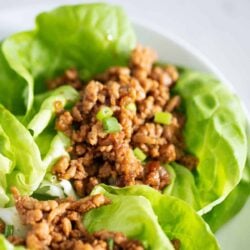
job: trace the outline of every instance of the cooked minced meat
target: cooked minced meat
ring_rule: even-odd
[[[25,238],[17,237],[19,236],[9,236],[8,240],[16,245],[25,245],[28,249],[43,250],[55,250],[59,249],[70,250],[109,250],[109,242],[112,241],[113,246],[113,250],[143,250],[144,248],[138,240],[130,240],[121,233],[117,232],[100,231],[92,234],[88,233],[82,222],[82,218],[83,214],[90,210],[110,203],[110,200],[101,194],[86,197],[79,200],[75,200],[71,198],[60,199],[56,200],[39,201],[29,196],[20,196],[17,190],[13,189],[16,208],[23,224],[27,225],[28,231]]]
[[[192,171],[197,165],[197,159],[193,156],[186,153],[182,132],[185,121],[183,114],[177,111],[181,101],[180,96],[176,95],[171,96],[170,90],[178,79],[178,70],[173,66],[158,66],[154,64],[157,57],[155,51],[139,46],[132,51],[129,67],[112,67],[86,84],[80,81],[79,75],[75,69],[67,70],[63,76],[49,82],[51,88],[65,84],[69,84],[79,90],[81,98],[71,110],[63,110],[59,112],[56,124],[56,129],[63,132],[71,138],[72,146],[69,150],[71,158],[63,157],[54,165],[53,172],[61,179],[71,180],[79,196],[88,195],[97,184],[104,183],[121,187],[140,183],[146,184],[160,191],[170,183],[170,177],[163,164],[178,161]],[[98,114],[104,109],[112,113],[112,121],[116,127],[115,131],[108,132],[102,120],[98,119]],[[157,114],[170,117],[166,125],[155,118]],[[136,149],[147,160],[143,161],[135,153]]]

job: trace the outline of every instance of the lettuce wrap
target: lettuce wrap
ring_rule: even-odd
[[[140,236],[146,234],[145,226],[142,223],[138,225],[137,224],[139,220],[145,221],[143,213],[137,210],[138,214],[136,214],[136,210],[133,207],[134,203],[133,199],[141,199],[140,204],[143,204],[144,200],[148,200],[155,214],[159,224],[164,232],[171,240],[176,239],[180,240],[181,244],[181,249],[219,249],[218,244],[207,225],[195,212],[188,204],[174,197],[162,194],[155,190],[147,186],[138,185],[136,186],[121,188],[119,188],[103,185],[97,187],[93,190],[93,194],[99,193],[103,193],[112,200],[112,204],[108,206],[97,209],[90,212],[84,217],[84,223],[90,231],[94,231],[106,228],[113,230],[120,230],[129,235],[130,231],[135,230],[136,227],[141,230]],[[109,220],[111,213],[117,213],[117,224]],[[156,239],[152,234],[147,237],[152,239],[152,244],[158,244]],[[120,200],[124,202],[123,206],[118,205],[116,200]],[[154,248],[157,249],[168,249],[164,245]],[[190,230],[189,225],[192,225],[192,230]],[[128,224],[127,221],[134,222]],[[149,245],[149,249],[151,249],[151,245]],[[145,204],[143,207],[146,208]]]
[[[171,170],[174,174],[175,181],[165,191],[167,194],[173,192],[176,196],[185,200],[192,205],[196,210],[203,209],[200,213],[204,213],[226,197],[235,187],[239,182],[242,177],[243,170],[246,164],[247,152],[248,147],[247,140],[247,120],[246,115],[238,98],[230,91],[228,87],[212,76],[190,70],[184,70],[176,86],[174,91],[182,97],[183,103],[182,107],[187,119],[184,131],[186,145],[189,151],[197,156],[199,160],[198,168],[192,175],[188,172],[176,164],[173,165]]]
[[[118,7],[102,4],[92,4],[88,5],[64,6],[50,12],[40,14],[36,20],[36,26],[34,30],[15,34],[3,41],[2,52],[9,66],[8,70],[3,72],[7,81],[8,77],[19,76],[20,83],[23,88],[22,93],[26,94],[23,102],[26,106],[26,118],[23,118],[24,124],[28,118],[33,117],[26,127],[33,131],[33,136],[37,137],[44,129],[45,131],[37,141],[43,151],[48,151],[50,143],[44,143],[55,136],[56,132],[49,129],[49,122],[53,117],[53,105],[44,103],[40,107],[38,113],[32,117],[36,96],[40,93],[46,93],[45,81],[59,74],[64,70],[70,67],[76,67],[82,74],[82,78],[87,79],[95,74],[100,72],[112,65],[122,65],[126,64],[130,50],[135,46],[135,34],[122,10]],[[202,213],[210,209],[229,194],[240,181],[246,160],[247,143],[246,134],[246,122],[245,115],[238,99],[228,88],[213,77],[202,73],[198,73],[185,69],[176,85],[175,92],[183,98],[183,110],[186,115],[187,121],[185,129],[185,141],[190,152],[198,157],[199,165],[196,172],[191,174],[174,164],[170,168],[175,180],[171,188],[166,188],[165,193],[171,194],[187,201],[197,210],[204,209]],[[71,94],[68,90],[59,94],[59,89],[57,94],[50,94],[58,99],[67,98],[65,93]],[[6,99],[13,99],[14,92],[10,91]],[[53,103],[53,98],[49,96],[47,102]],[[0,79],[0,86],[6,85]],[[11,106],[5,105],[15,113]],[[183,186],[182,178],[186,182]],[[73,97],[72,101],[78,98]]]
[[[161,194],[157,191],[147,186],[134,186],[123,188],[119,188],[103,185],[99,185],[93,190],[92,194],[103,194],[113,202],[110,205],[95,209],[85,214],[83,218],[83,222],[86,227],[91,233],[99,231],[103,229],[116,232],[121,232],[130,238],[140,240],[146,249],[165,250],[174,250],[171,240],[179,240],[181,243],[181,249],[191,250],[202,249],[217,250],[219,247],[215,237],[207,225],[199,215],[187,204],[179,199],[167,195]],[[10,224],[15,224],[15,229],[20,232],[24,231],[22,223],[15,218],[15,208],[0,209],[0,217]],[[0,243],[4,246],[3,250],[16,249],[2,237]],[[13,221],[7,215],[9,210],[9,214],[13,213]],[[189,229],[192,224],[192,230]]]
[[[76,68],[84,81],[114,65],[127,65],[130,51],[135,47],[136,37],[130,22],[120,7],[103,4],[82,4],[84,5],[66,6],[38,15],[35,29],[15,34],[5,39],[0,45],[0,127],[0,207],[12,206],[10,188],[15,185],[22,194],[30,195],[36,190],[36,195],[42,195],[45,189],[47,197],[60,197],[72,194],[71,187],[66,192],[60,184],[51,182],[51,168],[59,158],[68,154],[67,149],[70,145],[70,139],[55,129],[55,102],[59,101],[65,109],[72,107],[79,98],[78,92],[69,86],[64,86],[52,91],[47,90],[46,81],[54,78],[69,68]],[[214,231],[235,214],[240,206],[233,203],[240,197],[243,205],[249,194],[248,178],[249,168],[243,172],[246,163],[248,144],[246,116],[238,99],[226,86],[212,76],[190,70],[183,70],[173,92],[180,95],[183,101],[181,109],[187,120],[184,132],[185,141],[188,151],[199,158],[198,168],[191,172],[176,162],[165,166],[171,177],[171,183],[162,194],[146,186],[137,186],[120,189],[103,185],[97,187],[92,193],[103,193],[112,200],[113,204],[89,212],[84,219],[84,224],[92,231],[107,229],[124,232],[128,236],[141,240],[148,249],[174,249],[170,240],[177,238],[181,241],[181,249],[218,249],[217,243],[206,223],[192,209],[196,210],[201,215],[211,211],[204,217]],[[1,235],[0,242],[1,249],[23,249],[11,245]],[[224,217],[219,214],[229,203],[231,207]]]

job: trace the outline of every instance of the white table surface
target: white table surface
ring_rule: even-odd
[[[250,0],[177,0],[111,0],[110,2],[123,5],[126,11],[132,19],[139,19],[143,24],[143,20],[150,22],[155,26],[160,26],[168,31],[168,32],[178,36],[203,53],[224,75],[234,86],[237,93],[245,103],[248,110],[250,110],[250,5]],[[64,3],[82,3],[91,1],[59,0],[0,0],[0,39],[19,29],[27,29],[27,24],[30,25],[35,14],[43,10],[47,10]],[[250,199],[247,204],[240,213],[217,234],[219,240],[223,241],[224,250],[246,250],[250,249],[250,243],[246,245],[246,237],[250,239]],[[26,6],[32,4],[34,7],[31,12],[27,11]],[[227,238],[235,238],[234,244],[230,241],[226,241]],[[15,11],[19,11],[18,20],[15,17]],[[238,229],[239,224],[241,228],[240,233]],[[19,15],[21,11],[24,15]],[[12,16],[9,15],[10,11]]]

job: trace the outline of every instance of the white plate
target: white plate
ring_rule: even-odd
[[[174,36],[167,33],[163,28],[155,27],[151,27],[150,23],[146,23],[140,24],[139,20],[134,20],[134,24],[139,41],[144,44],[156,49],[162,61],[170,62],[189,67],[202,71],[212,73],[215,75],[231,87],[231,85],[215,67],[205,58],[193,48],[185,42]],[[235,217],[216,234],[223,250],[250,250],[250,199],[248,202],[239,214]],[[50,9],[55,3],[47,1],[37,2],[37,5],[18,6],[9,10],[0,10],[0,39],[1,39],[14,32],[29,28],[33,26],[33,18],[38,12]],[[192,230],[191,226],[190,224],[190,230]]]

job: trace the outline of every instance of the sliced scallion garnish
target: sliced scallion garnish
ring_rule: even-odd
[[[101,107],[101,108],[96,115],[97,120],[101,121],[106,118],[111,117],[113,113],[112,109],[106,106],[105,106]]]
[[[4,235],[6,238],[13,235],[14,231],[14,226],[12,225],[7,225],[5,226]]]
[[[56,175],[50,174],[52,173],[47,173],[45,177],[49,182],[54,183],[58,180],[57,179]]]
[[[140,148],[136,147],[133,151],[135,156],[138,160],[143,161],[147,158],[147,156]]]
[[[105,132],[110,133],[120,132],[121,130],[121,126],[118,121],[115,117],[109,117],[107,118],[106,118],[102,120],[103,128]]]
[[[109,238],[108,241],[108,250],[113,250],[114,248],[114,240],[111,238]]]
[[[171,123],[172,115],[171,113],[167,112],[157,112],[156,114],[155,112],[154,121],[154,122],[159,123],[165,125],[167,125]]]
[[[136,112],[137,108],[135,103],[129,103],[126,107],[126,109],[131,111]]]

